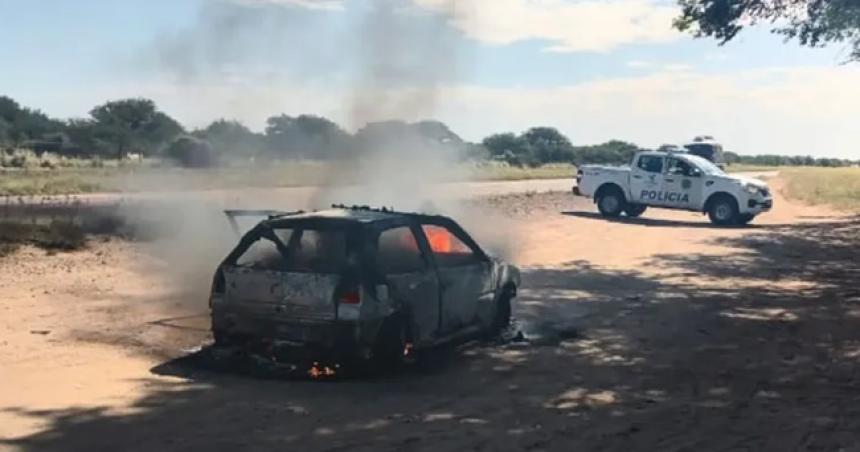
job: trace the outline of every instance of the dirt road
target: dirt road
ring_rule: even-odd
[[[205,300],[187,286],[163,278],[178,269],[152,254],[147,246],[115,240],[93,243],[87,251],[47,256],[41,250],[25,249],[0,261],[0,448],[28,450],[434,450],[663,450],[855,450],[860,444],[860,286],[860,264],[855,257],[860,241],[860,220],[824,209],[796,205],[778,197],[775,210],[744,229],[714,229],[700,214],[648,211],[642,219],[607,221],[596,216],[592,204],[564,193],[526,194],[483,196],[472,208],[508,218],[503,230],[512,259],[525,269],[516,315],[533,344],[478,345],[458,351],[432,373],[418,371],[372,380],[330,382],[265,380],[245,375],[226,375],[195,368],[182,359],[188,349],[206,341]]]

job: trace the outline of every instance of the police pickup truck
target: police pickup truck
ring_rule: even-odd
[[[713,163],[701,157],[683,152],[644,151],[636,154],[630,167],[614,167],[594,165],[585,165],[578,168],[577,185],[573,190],[575,194],[592,198],[603,217],[617,217],[623,213],[630,217],[639,217],[649,207],[667,208],[701,212],[709,215],[711,222],[718,225],[741,225],[749,223],[759,214],[771,210],[773,201],[768,186],[761,180],[729,175]]]

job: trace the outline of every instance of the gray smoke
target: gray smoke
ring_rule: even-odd
[[[264,1],[208,0],[201,5],[195,22],[187,28],[163,33],[144,54],[146,65],[152,65],[181,83],[192,85],[202,80],[225,78],[275,74],[301,76],[312,75],[309,71],[332,70],[337,65],[337,44],[320,16],[295,8]]]
[[[209,77],[256,77],[264,85],[268,72],[302,78],[325,73],[334,81],[349,76],[350,88],[340,103],[350,129],[357,130],[369,122],[389,120],[415,121],[433,117],[444,89],[462,79],[468,61],[447,21],[460,13],[454,0],[430,13],[406,0],[379,0],[357,3],[362,13],[345,29],[334,29],[323,20],[327,15],[263,0],[205,1],[193,27],[164,35],[147,53],[149,60],[192,93],[196,83]],[[455,148],[415,133],[392,135],[365,133],[343,161],[333,165],[326,181],[298,206],[299,200],[273,200],[269,206],[250,196],[197,200],[184,195],[173,200],[169,215],[165,209],[145,216],[162,216],[164,223],[173,225],[171,237],[152,247],[171,263],[170,278],[206,293],[208,279],[218,260],[236,240],[226,229],[221,208],[267,208],[271,209],[320,208],[335,203],[387,206],[403,210],[423,210],[453,215],[494,251],[508,249],[501,222],[488,221],[485,216],[459,203],[458,199],[469,194],[439,190],[439,183],[467,176],[456,172],[461,157]],[[292,109],[313,113],[315,105],[297,105]],[[358,185],[343,186],[344,181],[360,180]],[[282,111],[266,111],[265,115],[278,114]],[[336,4],[330,1],[317,3],[330,6]]]
[[[446,24],[446,19],[457,14],[455,2],[451,0],[437,13],[429,13],[401,0],[379,0],[368,5],[352,34],[356,38],[352,47],[357,57],[358,65],[349,104],[351,127],[356,129],[375,121],[414,120],[433,117],[443,88],[458,81],[463,69],[463,56],[456,38]],[[456,148],[424,137],[414,127],[410,129],[401,124],[388,123],[391,129],[403,129],[401,133],[375,134],[360,134],[359,148],[349,155],[349,164],[333,170],[328,182],[320,190],[313,202],[319,206],[332,202],[382,205],[405,210],[414,210],[441,203],[439,197],[434,195],[435,187],[442,182],[463,177],[456,173],[460,157]],[[360,175],[361,185],[345,188],[338,186],[338,181],[346,179],[344,171]]]

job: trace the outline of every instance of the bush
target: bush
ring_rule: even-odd
[[[22,244],[28,243],[43,249],[51,251],[70,251],[83,248],[86,244],[86,235],[80,226],[74,223],[65,221],[54,221],[49,224],[32,224],[17,222],[0,222],[0,255],[9,254]]]
[[[166,156],[187,168],[204,168],[216,166],[216,160],[214,152],[211,146],[208,142],[202,140],[191,136],[181,136],[173,141],[167,148],[165,152]]]

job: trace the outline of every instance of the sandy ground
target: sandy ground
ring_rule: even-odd
[[[510,257],[524,269],[524,281],[515,315],[528,335],[545,339],[532,344],[476,345],[456,351],[434,371],[412,371],[379,379],[330,382],[273,380],[217,373],[183,365],[182,356],[208,339],[204,295],[181,280],[182,271],[146,245],[116,240],[94,241],[86,251],[52,255],[27,247],[0,263],[0,449],[41,450],[423,450],[639,450],[648,451],[755,450],[860,450],[860,263],[855,256],[860,242],[860,220],[824,208],[800,206],[778,196],[776,208],[748,228],[716,229],[701,214],[651,210],[641,219],[608,221],[598,217],[591,203],[564,193],[485,195],[472,208],[506,219],[498,225]]]

